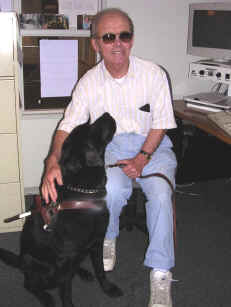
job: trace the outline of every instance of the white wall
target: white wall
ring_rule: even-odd
[[[44,166],[44,160],[47,156],[53,134],[61,116],[57,114],[58,115],[46,116],[34,116],[24,117],[22,121],[22,150],[23,166],[23,170],[24,184],[25,188],[32,187],[38,187],[40,184],[42,174]]]
[[[164,67],[167,71],[171,79],[173,94],[173,98],[182,98],[182,96],[201,91],[210,89],[212,84],[206,81],[200,82],[196,80],[189,80],[187,77],[189,63],[199,59],[186,54],[188,17],[188,5],[192,2],[214,2],[214,0],[192,1],[194,0],[104,0],[108,7],[118,7],[128,12],[135,24],[135,42],[133,50],[133,54],[153,61]],[[45,118],[37,117],[22,120],[22,144],[25,187],[39,186],[43,169],[43,163],[48,151],[52,135],[57,124],[61,116],[54,116],[50,118],[46,116]]]

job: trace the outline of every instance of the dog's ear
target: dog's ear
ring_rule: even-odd
[[[97,144],[101,143],[99,144],[107,145],[112,139],[116,130],[116,123],[109,113],[105,113],[95,121],[90,127],[90,135],[96,142]]]

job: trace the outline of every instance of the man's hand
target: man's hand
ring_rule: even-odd
[[[68,133],[64,131],[60,130],[57,130],[55,135],[54,138],[53,143],[52,150],[50,155],[46,161],[45,176],[44,174],[43,181],[41,191],[42,191],[42,195],[46,203],[48,204],[51,199],[55,203],[57,199],[57,193],[55,185],[56,180],[57,184],[62,185],[63,184],[61,170],[58,162],[60,158],[61,154],[61,149],[64,142],[68,135]]]
[[[117,161],[117,164],[127,164],[123,168],[124,173],[129,177],[133,179],[134,179],[142,175],[142,171],[144,167],[149,161],[147,157],[143,154],[140,151],[135,157],[131,159],[121,160]],[[166,130],[164,129],[151,129],[143,145],[142,146],[141,150],[151,154],[155,152],[156,148],[158,147],[166,132]]]
[[[52,157],[49,157],[47,161],[47,165],[45,174],[43,180],[41,191],[42,191],[42,195],[47,205],[49,203],[50,199],[54,202],[56,202],[57,198],[57,193],[55,185],[55,181],[60,185],[64,184],[63,183],[62,179],[61,170],[56,158]]]
[[[130,178],[134,179],[141,176],[143,168],[148,162],[147,158],[144,156],[140,154],[138,154],[138,155],[131,159],[120,160],[116,162],[118,163],[116,164],[125,164],[125,165],[122,169],[125,174]]]

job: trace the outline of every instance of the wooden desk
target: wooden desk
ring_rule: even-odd
[[[195,110],[191,108],[186,107],[186,105],[183,100],[174,100],[174,104],[173,104],[175,116],[181,119],[186,120],[187,120],[197,127],[206,132],[217,137],[219,139],[228,144],[231,144],[231,136],[230,136],[223,130],[217,126],[210,120],[206,117],[209,112]]]

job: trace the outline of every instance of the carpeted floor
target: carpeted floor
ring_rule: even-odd
[[[207,182],[199,183],[186,187],[177,187],[177,235],[176,266],[173,270],[173,278],[180,280],[172,285],[173,307],[229,307],[231,303],[231,281],[230,277],[231,265],[231,180],[215,180]],[[132,232],[121,231],[117,246],[117,264],[115,270],[108,274],[109,278],[122,288],[125,296],[117,299],[108,298],[103,294],[96,281],[89,283],[85,283],[76,276],[73,283],[73,300],[76,307],[148,307],[149,291],[149,269],[144,267],[142,263],[147,242],[147,237],[135,228]],[[0,306],[5,307],[9,306],[20,307],[28,306],[39,307],[40,305],[36,299],[23,288],[23,277],[18,271],[0,263],[0,287],[1,291]],[[16,251],[18,250],[19,233],[0,234],[0,246]],[[62,307],[56,291],[53,292],[57,303],[57,307]],[[86,268],[92,269],[88,259],[85,264]]]

